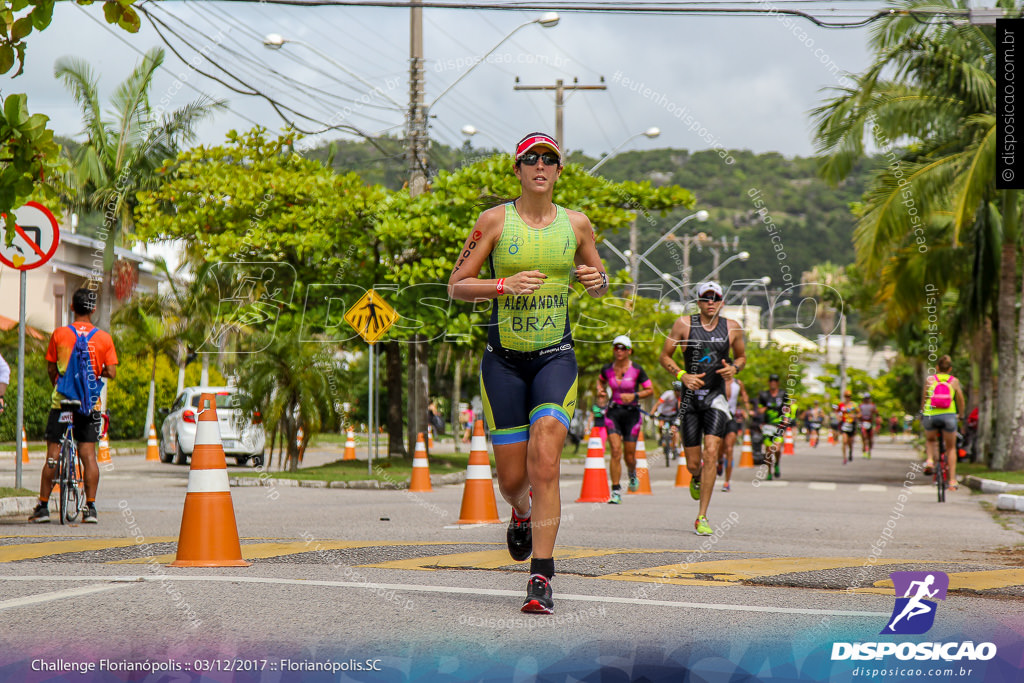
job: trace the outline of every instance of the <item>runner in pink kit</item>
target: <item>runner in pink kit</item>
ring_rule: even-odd
[[[602,368],[598,378],[598,393],[604,393],[610,386],[612,394],[605,418],[611,450],[610,470],[612,486],[612,492],[609,503],[616,504],[621,503],[620,485],[622,456],[624,450],[629,480],[629,491],[636,491],[639,486],[636,470],[635,450],[642,423],[638,399],[650,396],[654,393],[652,383],[643,368],[631,361],[632,345],[628,336],[620,335],[613,340],[614,361]]]

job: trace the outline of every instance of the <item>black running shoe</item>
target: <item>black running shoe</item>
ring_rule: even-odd
[[[29,522],[40,523],[50,523],[50,517],[47,504],[39,503],[34,509],[32,514],[28,519]]]
[[[517,516],[513,507],[512,515],[507,530],[507,545],[510,555],[515,561],[520,562],[525,560],[532,554],[532,530],[530,517],[520,520]]]
[[[93,524],[98,523],[97,511],[94,503],[88,503],[82,511],[82,523]]]
[[[530,578],[527,590],[527,596],[521,611],[527,613],[548,614],[553,614],[553,605],[552,592],[549,580],[544,576],[540,574],[533,574]]]

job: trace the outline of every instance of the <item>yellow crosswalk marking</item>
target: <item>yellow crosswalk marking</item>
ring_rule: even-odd
[[[948,573],[950,590],[985,590],[1010,586],[1024,585],[1024,569],[1000,569],[995,570]],[[891,579],[875,582],[876,587],[892,589],[893,585]]]
[[[0,546],[0,563],[39,558],[52,555],[126,547],[136,545],[136,540],[125,538],[116,539],[106,538],[90,538],[62,541],[53,541],[37,543],[29,543],[5,546]],[[147,543],[154,543],[176,541],[176,537],[148,538]]]
[[[450,545],[445,543],[433,542],[386,541],[330,541],[325,540],[308,542],[303,541],[244,544],[241,547],[243,558],[247,560],[284,556],[312,552],[345,549],[392,546],[425,546]],[[109,564],[138,564],[171,562],[176,558],[175,554],[128,559],[110,562]],[[478,545],[494,545],[484,543]]]
[[[602,576],[601,578],[621,580],[648,580],[653,578],[671,583],[684,583],[688,585],[704,585],[703,583],[693,584],[692,581],[709,582],[721,585],[721,582],[735,582],[762,577],[792,573],[861,566],[864,562],[863,557],[851,558],[824,558],[803,557],[799,558],[761,558],[730,560],[721,560],[676,564],[650,568],[632,570]],[[916,562],[907,560],[887,560],[887,562],[902,564]]]

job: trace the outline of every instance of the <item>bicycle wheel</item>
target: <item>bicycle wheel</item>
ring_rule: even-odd
[[[77,450],[73,444],[67,441],[62,444],[61,459],[60,514],[62,524],[75,522],[79,516],[84,498],[84,490]]]
[[[946,464],[944,455],[940,455],[939,462],[936,468],[936,478],[938,502],[942,503],[945,502],[946,482],[947,473],[946,472]]]

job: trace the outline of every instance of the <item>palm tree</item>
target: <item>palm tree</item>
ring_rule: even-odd
[[[885,151],[885,167],[877,172],[864,204],[855,234],[858,265],[879,284],[877,301],[904,323],[921,318],[921,281],[909,289],[898,285],[911,273],[964,272],[964,281],[946,277],[945,285],[959,287],[963,300],[958,318],[976,331],[990,315],[994,290],[984,286],[992,271],[958,269],[957,264],[991,260],[993,250],[999,250],[997,310],[999,370],[998,423],[1010,425],[1018,391],[1015,321],[1017,251],[1020,234],[1020,192],[995,190],[995,60],[994,33],[990,27],[919,21],[920,17],[901,13],[879,23],[870,41],[877,55],[872,65],[837,96],[814,111],[818,148],[825,156],[821,174],[834,181],[844,177],[864,151],[865,137]],[[963,12],[969,5],[963,0],[899,2],[900,10],[941,9]],[[1002,467],[1010,447],[1009,429],[998,433],[993,467]],[[946,252],[954,257],[939,260],[933,250],[958,250],[966,236],[969,249]],[[1019,13],[1013,2],[1000,0],[996,6]],[[988,207],[998,208],[998,222]],[[1017,446],[1024,458],[1024,443]]]
[[[167,297],[156,294],[135,295],[130,303],[117,311],[113,318],[115,329],[119,328],[132,337],[133,345],[148,354],[151,361],[151,373],[145,425],[146,430],[155,423],[155,400],[157,361],[161,354],[174,358],[178,344],[177,339],[173,336],[174,332],[162,315],[167,303]]]
[[[829,364],[829,340],[835,326],[835,316],[843,310],[844,304],[839,287],[843,283],[844,273],[844,268],[828,261],[817,265],[802,274],[801,281],[804,287],[803,293],[807,296],[817,299],[821,305],[817,313],[824,336],[825,356],[824,360],[825,364]]]
[[[321,427],[335,416],[336,405],[340,403],[332,393],[331,387],[344,386],[345,382],[333,357],[319,344],[301,341],[300,329],[277,333],[269,340],[265,334],[254,335],[252,340],[261,352],[252,354],[238,367],[238,384],[249,404],[242,408],[258,410],[271,433],[269,443],[273,444],[277,432],[281,432],[286,446],[288,470],[295,471],[298,467],[300,453],[296,438],[299,428],[304,430],[304,446]]]
[[[56,61],[54,73],[71,92],[82,113],[86,139],[74,156],[72,178],[76,191],[65,198],[73,208],[87,208],[101,212],[104,217],[104,225],[98,236],[104,241],[101,305],[97,325],[109,329],[111,309],[111,273],[114,263],[114,248],[133,236],[133,215],[137,191],[153,188],[159,181],[158,171],[166,160],[175,158],[181,146],[195,140],[197,123],[226,105],[222,100],[199,99],[169,113],[151,105],[149,97],[155,73],[164,61],[164,51],[155,47],[149,51],[124,82],[118,86],[111,99],[113,118],[104,120],[98,93],[98,78],[90,65],[82,59],[66,57]]]

